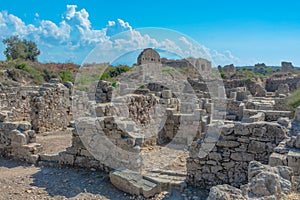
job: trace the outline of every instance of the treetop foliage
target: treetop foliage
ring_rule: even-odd
[[[40,53],[40,51],[37,47],[36,43],[31,41],[25,40],[27,39],[20,40],[18,36],[12,36],[12,37],[5,39],[2,41],[5,46],[6,44],[6,48],[4,52],[4,53],[8,61],[9,60],[21,59],[24,60],[37,61],[37,57]]]

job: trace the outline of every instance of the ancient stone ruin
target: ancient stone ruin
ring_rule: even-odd
[[[154,50],[150,48],[148,48],[144,50],[143,51],[138,57],[137,60],[137,64],[140,65],[148,63],[159,63],[161,62],[160,57],[160,55]]]
[[[236,71],[233,65],[224,67],[224,72],[232,74],[226,79],[213,75],[210,61],[199,58],[189,58],[181,60],[161,59],[159,54],[152,49],[146,49],[138,56],[137,65],[130,71],[121,75],[116,83],[102,80],[92,83],[93,93],[74,89],[71,83],[61,83],[55,79],[41,86],[12,88],[0,87],[0,155],[43,166],[75,166],[110,172],[111,182],[119,189],[132,194],[151,197],[158,193],[175,189],[182,191],[187,187],[196,187],[205,190],[210,189],[208,199],[280,199],[298,189],[295,181],[300,175],[300,107],[293,113],[287,105],[287,99],[298,87],[300,80],[297,75],[273,76],[265,79],[255,78],[247,80],[234,75]],[[37,135],[58,130],[71,132],[72,144],[63,151],[52,154],[42,153],[43,147],[36,139]],[[191,77],[180,77],[176,71],[171,71],[169,67],[176,68],[181,65],[195,68],[202,75],[197,78]],[[282,62],[282,71],[291,72],[292,64]]]
[[[281,71],[284,72],[291,72],[294,68],[291,62],[285,62],[284,60],[281,64]]]

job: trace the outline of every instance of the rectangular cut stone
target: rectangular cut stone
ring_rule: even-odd
[[[157,182],[149,178],[145,177],[138,173],[125,168],[120,168],[111,172],[109,176],[110,176],[110,180],[113,185],[119,189],[125,192],[135,195],[142,195],[147,198],[151,197],[158,193],[161,191],[160,186]]]
[[[288,164],[288,166],[292,168],[293,169],[295,174],[300,174],[300,151],[296,151],[290,150],[287,156]]]
[[[269,165],[273,167],[274,166],[283,166],[287,165],[287,156],[285,154],[273,153],[272,153],[269,158]]]

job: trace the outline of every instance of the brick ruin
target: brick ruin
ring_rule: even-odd
[[[81,91],[77,91],[72,95],[72,84],[68,83],[63,84],[55,80],[40,87],[0,88],[0,155],[26,161],[34,164],[50,166],[65,165],[99,169],[107,172],[118,167],[126,167],[132,170],[141,172],[143,168],[147,170],[148,164],[137,162],[138,154],[142,153],[144,147],[169,146],[171,152],[177,151],[176,147],[187,147],[189,155],[186,160],[185,182],[190,185],[205,188],[223,184],[229,184],[233,186],[240,186],[247,183],[248,177],[248,166],[252,161],[256,161],[273,166],[286,166],[292,168],[295,175],[300,175],[300,109],[293,115],[286,103],[288,94],[298,88],[299,78],[293,75],[285,78],[278,78],[274,77],[263,81],[251,80],[246,83],[238,79],[233,80],[229,79],[221,80],[217,78],[207,79],[203,77],[196,79],[189,78],[183,82],[181,90],[173,87],[176,83],[168,85],[164,82],[152,82],[152,71],[144,77],[148,84],[135,88],[120,82],[116,88],[110,82],[100,81],[95,84],[95,95]],[[36,134],[67,129],[72,131],[72,145],[63,152],[55,154],[40,154],[42,146],[36,142]],[[155,153],[151,156],[157,156],[158,160],[167,162],[177,158],[172,156],[166,157]],[[111,146],[102,144],[111,144],[117,147],[116,155],[112,155]],[[199,68],[203,67],[205,72],[210,70],[210,66],[206,67],[199,62]],[[151,131],[147,132],[145,126],[150,130],[159,130],[157,135],[153,135]],[[71,107],[75,103],[77,113],[73,113]],[[216,89],[209,91],[209,86],[214,84]],[[104,145],[99,149],[91,149],[96,145]],[[157,119],[164,119],[164,123],[159,125]],[[233,67],[228,67],[229,73],[234,72]],[[189,129],[181,130],[182,123]],[[161,66],[166,65],[167,61],[162,61]],[[159,109],[163,109],[167,112],[159,113]],[[79,118],[72,122],[74,115]],[[145,63],[148,67],[154,63]],[[225,90],[219,84],[223,82]],[[182,95],[177,91],[186,91]]]

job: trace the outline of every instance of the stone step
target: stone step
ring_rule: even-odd
[[[138,195],[142,195],[147,198],[159,193],[163,191],[170,191],[173,189],[177,189],[183,191],[187,186],[185,181],[186,177],[186,173],[182,172],[173,171],[165,170],[152,170],[143,175],[137,172],[132,171],[125,168],[120,168],[115,170],[110,173],[110,179],[113,185],[119,189],[125,192],[132,194]]]
[[[144,176],[137,172],[124,168],[118,168],[110,173],[109,177],[111,182],[114,186],[122,191],[135,195],[142,195],[147,198],[155,195],[161,192],[160,185],[156,181],[149,178],[145,178]]]
[[[185,183],[186,177],[186,173],[182,172],[173,171],[165,170],[152,170],[154,171],[147,172],[145,176],[146,177],[150,178],[158,182],[160,186],[162,191],[170,191],[174,189],[179,189],[177,190],[183,191],[187,186],[186,181]]]

